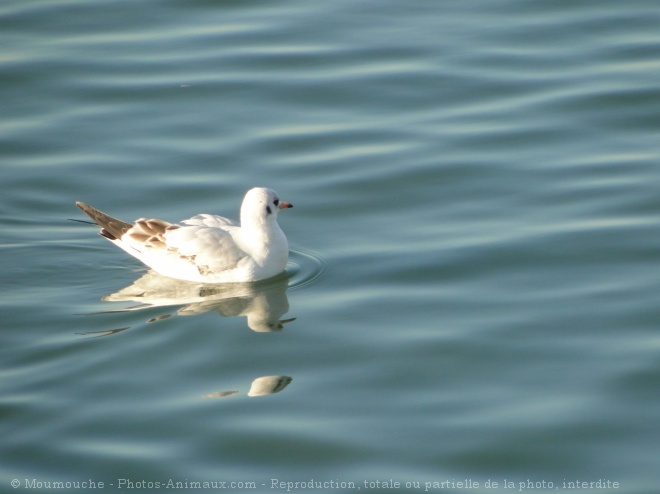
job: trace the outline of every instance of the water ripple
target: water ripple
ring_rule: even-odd
[[[328,269],[328,261],[318,253],[307,250],[295,250],[291,249],[289,261],[286,270],[290,280],[289,288],[295,289],[316,284],[324,276]]]

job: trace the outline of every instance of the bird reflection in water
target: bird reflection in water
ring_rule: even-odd
[[[217,285],[197,284],[176,280],[162,276],[153,271],[149,271],[129,286],[103,298],[106,302],[138,302],[140,304],[121,309],[102,312],[98,314],[138,311],[158,307],[176,308],[173,312],[169,312],[147,319],[148,324],[166,319],[176,315],[185,316],[197,315],[212,311],[218,311],[220,315],[227,317],[246,317],[248,327],[256,332],[266,332],[281,331],[285,325],[296,318],[281,319],[290,310],[286,291],[289,282],[286,274],[260,282]],[[274,375],[258,377],[252,381],[247,397],[264,396],[280,392],[293,381],[290,376]],[[239,390],[229,390],[209,393],[201,396],[208,399],[223,398],[238,394]],[[131,328],[129,326],[110,330],[79,333],[84,335],[103,336],[113,335]]]
[[[234,283],[218,285],[198,284],[164,277],[153,271],[149,271],[131,285],[103,298],[106,302],[136,302],[140,304],[116,310],[104,311],[98,314],[138,311],[158,307],[179,308],[171,312],[150,318],[147,322],[151,323],[163,320],[175,315],[188,316],[214,311],[225,317],[246,317],[248,327],[256,332],[266,332],[281,331],[286,324],[295,320],[295,318],[281,319],[290,310],[286,293],[288,278],[285,273],[264,281],[248,283]],[[121,332],[131,327],[122,327],[117,329],[79,333],[84,335],[107,336]]]
[[[255,379],[252,383],[247,395],[251,397],[263,396],[273,394],[281,391],[285,388],[292,382],[292,378],[288,376],[264,376]],[[219,391],[203,395],[203,398],[211,399],[228,397],[239,393],[238,389],[228,391]]]

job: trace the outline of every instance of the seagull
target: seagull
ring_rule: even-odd
[[[246,192],[240,210],[240,223],[218,215],[200,214],[176,224],[162,220],[141,218],[131,224],[112,217],[82,202],[76,202],[77,206],[101,228],[99,234],[158,273],[168,277],[191,282],[212,283],[235,283],[252,282],[270,278],[283,272],[288,260],[288,242],[277,221],[278,210],[294,207],[289,203],[280,200],[276,192],[269,188],[255,187]]]

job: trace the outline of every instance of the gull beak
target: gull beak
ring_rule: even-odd
[[[278,207],[280,209],[284,209],[291,208],[294,206],[288,202],[284,202],[280,202],[280,203]]]

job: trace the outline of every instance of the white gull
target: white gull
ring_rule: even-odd
[[[178,224],[173,224],[163,220],[141,218],[130,224],[112,217],[82,202],[76,202],[77,206],[99,226],[101,235],[160,274],[177,279],[194,282],[212,283],[251,282],[270,278],[284,271],[288,260],[288,242],[277,221],[278,210],[293,207],[290,203],[281,201],[275,191],[267,188],[256,187],[246,193],[240,209],[240,224],[224,217],[210,214],[199,214]]]

